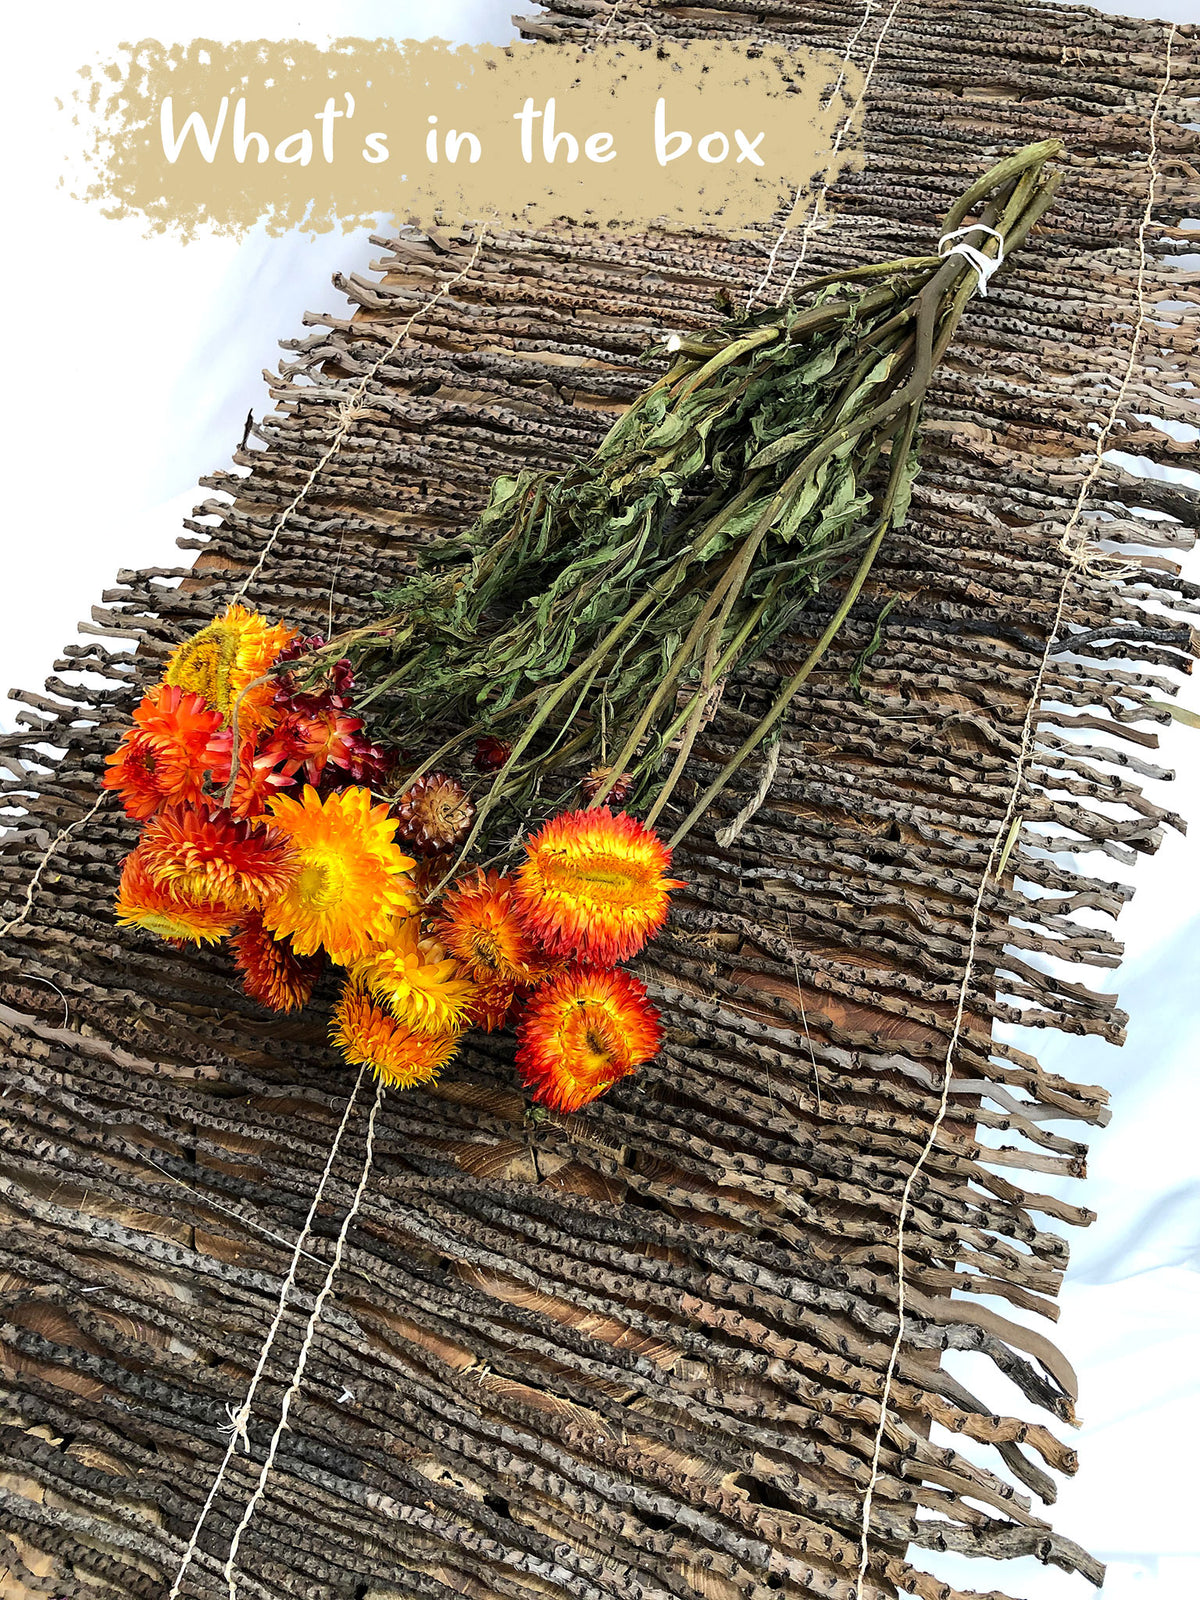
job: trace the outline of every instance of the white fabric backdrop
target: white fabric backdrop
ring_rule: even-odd
[[[510,41],[510,0],[441,0],[437,8],[411,0],[171,0],[107,0],[103,6],[61,0],[57,6],[25,6],[6,23],[9,60],[22,63],[2,104],[10,217],[19,219],[0,262],[9,314],[5,331],[13,456],[6,486],[0,629],[0,685],[40,686],[58,651],[120,566],[187,564],[173,542],[201,474],[228,461],[248,409],[267,405],[260,371],[277,359],[276,339],[297,333],[303,310],[337,304],[327,278],[336,267],[364,266],[371,252],[365,235],[204,240],[185,246],[72,201],[60,183],[74,131],[63,109],[79,65],[139,37],[445,36],[459,42]],[[1113,1090],[1114,1123],[1096,1137],[1089,1181],[1062,1185],[1099,1213],[1099,1222],[1076,1235],[1057,1336],[1082,1377],[1081,1474],[1063,1489],[1055,1524],[1110,1563],[1110,1600],[1177,1600],[1200,1591],[1200,1534],[1194,1504],[1194,1440],[1199,1432],[1200,1198],[1195,1147],[1200,1118],[1197,1053],[1200,850],[1200,733],[1177,727],[1165,737],[1162,761],[1179,771],[1169,800],[1198,824],[1190,842],[1174,836],[1136,873],[1140,891],[1121,923],[1130,958],[1114,980],[1133,1019],[1124,1051],[1044,1034],[1027,1043],[1055,1069]],[[1036,1600],[1082,1600],[1090,1586],[1031,1560],[1013,1565],[941,1559],[938,1572],[963,1587],[997,1588]],[[1197,0],[1121,0],[1103,9],[1197,21]],[[73,394],[69,462],[51,451],[66,390]],[[999,1381],[986,1389],[996,1408],[1015,1408]],[[963,1377],[980,1390],[988,1379],[964,1357]],[[0,725],[11,728],[17,707],[0,700]]]

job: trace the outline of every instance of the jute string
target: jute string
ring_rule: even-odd
[[[184,1552],[168,1597],[173,1600],[179,1595],[185,1575],[197,1551],[199,1538],[232,1459],[240,1444],[248,1450],[248,1427],[255,1397],[276,1337],[284,1319],[288,1303],[316,1214],[325,1192],[366,1071],[364,1066],[360,1071],[350,1094],[301,1231],[295,1242],[288,1271],[279,1293],[275,1314],[259,1353],[258,1361],[242,1405],[235,1411],[229,1412],[228,1445]]]
[[[372,364],[339,409],[339,423],[325,451],[306,477],[300,488],[280,514],[253,567],[237,590],[235,598],[240,600],[260,574],[280,535],[352,430],[356,421],[364,414],[363,400],[379,370],[392,358],[417,321],[422,319],[451,289],[464,280],[475,266],[487,234],[487,222],[480,223],[471,254],[465,265],[449,279],[405,321],[384,351]]]
[[[279,1418],[252,1494],[233,1537],[224,1570],[230,1600],[237,1600],[236,1563],[242,1538],[264,1493],[283,1434],[287,1429],[291,1405],[301,1390],[304,1373],[320,1319],[340,1267],[350,1227],[357,1215],[373,1164],[376,1119],[384,1097],[384,1082],[377,1078],[375,1098],[369,1116],[364,1156],[359,1179],[351,1205],[342,1222],[331,1262],[308,1319],[303,1340],[288,1388],[283,1397]]]
[[[837,128],[824,178],[815,197],[802,231],[799,252],[776,302],[779,306],[790,292],[806,255],[811,236],[816,227],[835,175],[835,166],[845,138],[863,105],[879,61],[882,45],[898,12],[900,0],[894,0],[876,38],[860,90],[853,104]],[[791,209],[772,246],[765,271],[759,283],[748,296],[746,310],[750,310],[766,289],[774,273],[780,249],[793,228],[792,219],[803,190],[797,188]],[[830,103],[844,86],[847,68],[874,12],[876,0],[866,0],[863,15],[857,28],[846,44],[839,72],[830,95]]]
[[[1137,238],[1136,314],[1124,376],[1098,436],[1091,466],[1081,481],[1060,544],[1068,560],[1052,621],[1027,706],[1006,810],[995,833],[973,905],[967,954],[943,1065],[939,1103],[929,1133],[904,1186],[897,1224],[897,1330],[887,1363],[860,1525],[860,1556],[853,1600],[863,1600],[863,1587],[869,1560],[870,1521],[894,1376],[907,1326],[906,1232],[913,1190],[932,1152],[948,1111],[954,1059],[964,1025],[968,995],[975,975],[984,902],[994,870],[1017,816],[1042,703],[1047,670],[1062,624],[1071,587],[1088,560],[1088,542],[1082,537],[1074,538],[1089,494],[1103,466],[1103,457],[1133,376],[1148,316],[1145,286],[1148,258],[1146,240],[1151,223],[1158,181],[1158,132],[1160,113],[1171,82],[1175,24],[1167,30],[1165,72],[1150,117],[1147,195]]]
[[[86,812],[73,822],[62,828],[50,842],[40,857],[28,884],[21,910],[0,928],[0,939],[7,937],[28,920],[43,873],[60,846],[78,829],[84,826],[100,809],[109,796],[110,791],[103,790]]]
[[[361,1067],[310,1209],[294,1248],[290,1270],[280,1294],[274,1319],[266,1334],[246,1398],[236,1411],[230,1411],[228,1446],[185,1551],[168,1600],[176,1600],[185,1573],[196,1552],[198,1539],[238,1445],[249,1448],[248,1431],[255,1395],[284,1315],[311,1225],[333,1167],[340,1143],[365,1072]],[[294,1398],[299,1391],[312,1342],[342,1258],[348,1230],[358,1210],[373,1162],[375,1125],[383,1091],[380,1082],[369,1118],[366,1148],[352,1205],[343,1221],[332,1262],[312,1310],[298,1358],[282,1403],[280,1417],[258,1480],[232,1540],[224,1571],[230,1597],[236,1597],[235,1564],[242,1537],[263,1495]],[[339,425],[325,451],[278,519],[255,564],[237,592],[240,599],[261,571],[284,527],[343,443],[364,409],[362,402],[373,379],[422,317],[472,270],[478,260],[487,234],[487,224],[481,223],[467,262],[407,319],[340,408]],[[333,587],[331,583],[329,608],[332,615]]]

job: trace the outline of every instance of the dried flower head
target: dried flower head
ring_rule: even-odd
[[[475,814],[474,805],[457,779],[436,771],[418,779],[401,794],[396,804],[396,812],[401,834],[423,850],[434,851],[447,850],[461,843],[469,831]]]
[[[531,985],[545,974],[545,962],[519,917],[515,896],[515,879],[477,869],[445,894],[435,926],[437,935],[468,976],[478,984],[504,983],[512,987]]]
[[[357,766],[361,772],[365,761],[375,754],[374,748],[362,735],[362,720],[331,707],[325,707],[312,712],[291,712],[276,728],[273,741],[303,773],[308,782],[317,785],[331,767],[344,775]]]
[[[489,1033],[501,1031],[510,1021],[522,995],[528,991],[514,985],[498,981],[476,984],[470,1007],[466,1015],[467,1026]]]
[[[331,1036],[351,1065],[366,1065],[389,1086],[407,1088],[434,1081],[456,1052],[460,1037],[457,1032],[429,1033],[404,1026],[378,1005],[360,985],[350,981],[345,987],[332,1021]]]
[[[648,1003],[643,985],[620,969],[606,971],[576,966],[540,985],[526,1003],[518,1029],[517,1067],[523,1083],[532,1090],[535,1102],[562,1111],[574,1111],[593,1100],[656,1053],[660,1038],[657,1014]]]
[[[119,793],[127,815],[140,821],[152,815],[165,803],[197,803],[202,796],[206,773],[216,765],[209,746],[222,722],[220,713],[209,708],[202,699],[179,688],[161,684],[147,694],[133,713],[133,726],[114,753],[107,757],[103,786]]]
[[[476,771],[483,773],[492,773],[501,769],[508,760],[512,750],[511,744],[495,735],[488,735],[478,740],[475,747],[473,762]]]
[[[198,945],[217,942],[230,933],[238,922],[239,912],[234,908],[213,904],[196,904],[187,900],[172,887],[155,883],[147,870],[139,846],[125,860],[116,903],[117,920],[120,924],[137,926],[175,944],[193,943]]]
[[[419,899],[425,904],[433,900],[435,893],[450,872],[454,864],[455,857],[453,851],[444,851],[436,853],[420,855],[413,869],[413,878]]]
[[[263,907],[264,925],[278,937],[289,937],[298,955],[310,955],[323,946],[333,961],[346,965],[357,960],[389,935],[394,916],[407,914],[415,905],[408,869],[415,863],[394,844],[396,824],[383,805],[372,806],[369,791],[355,787],[323,798],[307,786],[300,801],[278,794],[270,803],[273,824],[291,843],[295,857],[295,871],[282,895]]]
[[[146,871],[157,885],[171,887],[182,898],[194,904],[254,908],[282,893],[295,871],[293,854],[285,837],[278,832],[235,820],[228,812],[188,807],[169,807],[147,823],[138,849]]]
[[[397,923],[389,943],[369,953],[353,967],[353,976],[407,1026],[438,1032],[462,1028],[474,997],[474,984],[461,976],[457,964],[436,940],[421,936],[418,916]]]
[[[286,714],[292,712],[307,715],[317,715],[325,711],[347,711],[351,709],[355,688],[354,670],[348,658],[341,658],[331,664],[323,664],[302,688],[294,672],[280,671],[277,676],[276,702]],[[294,642],[279,654],[276,665],[282,668],[286,663],[323,648],[326,641],[319,634]]]
[[[290,747],[271,734],[254,746],[244,743],[228,805],[232,814],[240,820],[261,821],[267,817],[270,800],[282,790],[294,787],[299,781],[299,762],[291,756]],[[232,738],[232,730],[224,729],[215,736],[211,747],[213,754],[213,782],[222,793],[228,786]]]
[[[612,767],[596,766],[582,779],[581,786],[585,797],[589,802],[595,799],[604,786],[613,780],[606,798],[607,803],[614,806],[620,806],[629,798],[633,787],[633,776],[628,772],[617,774]]]
[[[172,651],[163,680],[198,695],[209,706],[229,718],[237,705],[239,732],[245,734],[273,724],[278,714],[274,706],[275,684],[258,682],[270,669],[281,652],[295,637],[294,631],[283,625],[271,625],[259,614],[233,602],[224,614]]]
[[[517,903],[526,928],[549,953],[609,967],[636,954],[666,920],[669,892],[683,884],[665,876],[672,854],[654,832],[632,817],[603,807],[557,815],[527,841],[527,858],[517,876]]]
[[[236,965],[242,974],[243,986],[251,997],[271,1010],[289,1012],[303,1007],[311,997],[324,965],[322,955],[297,956],[289,941],[275,939],[265,930],[260,915],[249,913],[232,940]]]

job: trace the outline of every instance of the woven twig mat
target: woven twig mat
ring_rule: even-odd
[[[1098,1564],[1047,1524],[1055,1474],[1072,1471],[1073,1373],[1044,1333],[1083,1209],[1037,1193],[1049,1176],[1085,1170],[1074,1127],[1105,1120],[1105,1091],[1063,1080],[990,1035],[997,1020],[1120,1039],[1125,1018],[1084,970],[1117,963],[1108,921],[1128,894],[1105,870],[1153,849],[1174,818],[1144,796],[1163,698],[1195,652],[1196,596],[1170,558],[1191,539],[1196,497],[1106,465],[1091,483],[1077,525],[1135,558],[1129,571],[1073,570],[1060,544],[1130,359],[1152,110],[1160,106],[1145,321],[1111,443],[1168,462],[1173,444],[1138,416],[1186,417],[1182,384],[1199,380],[1190,289],[1169,260],[1194,243],[1196,133],[1185,126],[1200,78],[1196,29],[1176,30],[1169,86],[1163,25],[1001,0],[928,3],[627,4],[561,0],[529,30],[553,39],[779,38],[828,47],[878,59],[867,98],[866,168],[834,184],[806,257],[814,272],[927,248],[942,210],[989,160],[1035,137],[1064,138],[1067,178],[1049,223],[970,311],[934,391],[911,522],[887,546],[870,592],[789,718],[766,801],[730,847],[714,836],[760,787],[754,763],[676,858],[689,886],[640,968],[667,1023],[659,1060],[580,1117],[528,1121],[504,1038],[476,1042],[433,1092],[390,1096],[379,1119],[375,1168],[266,1493],[239,1551],[243,1595],[668,1599],[854,1595],[862,1511],[896,1316],[899,1198],[934,1119],[977,898],[980,916],[946,1116],[912,1190],[906,1237],[907,1316],[879,1452],[864,1596],[956,1593],[928,1574],[940,1550],[1041,1558],[1099,1579]],[[226,955],[181,952],[113,926],[112,890],[135,828],[95,796],[104,758],[169,649],[234,594],[343,419],[342,405],[408,317],[412,332],[368,382],[360,416],[272,544],[247,597],[275,617],[315,625],[363,620],[422,540],[469,520],[497,471],[564,462],[592,445],[647,377],[638,357],[654,338],[711,321],[717,288],[739,301],[761,277],[771,242],[563,227],[534,234],[492,228],[470,273],[428,309],[429,297],[470,259],[472,232],[378,240],[381,261],[338,282],[355,311],[310,316],[271,389],[277,406],[187,525],[195,567],[122,574],[4,745],[10,795],[28,814],[3,847],[4,1166],[0,1174],[2,1578],[12,1595],[164,1596],[213,1478],[351,1082],[324,1042],[324,1010],[270,1019],[240,993]],[[223,1595],[220,1572],[362,1158],[362,1117],[352,1121],[248,1430],[203,1531],[184,1592]],[[709,776],[806,647],[799,635],[728,691],[697,752],[696,779]],[[1022,824],[1000,881],[979,885],[1009,804],[1026,708],[1068,578],[1035,734],[1013,813]],[[996,1416],[941,1366],[948,1349],[980,1351],[1011,1380],[1011,1416]],[[896,592],[857,696],[848,678]],[[814,637],[836,601],[823,597],[807,621]]]

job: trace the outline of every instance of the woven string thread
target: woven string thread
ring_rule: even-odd
[[[328,1183],[366,1071],[365,1065],[360,1070],[347,1102],[301,1231],[295,1242],[288,1272],[281,1288],[274,1317],[261,1347],[256,1367],[242,1405],[235,1411],[230,1411],[229,1440],[227,1448],[183,1554],[167,1600],[177,1600],[186,1573],[197,1551],[199,1537],[239,1443],[248,1447],[248,1427],[257,1390],[276,1337],[284,1319],[289,1297],[295,1284],[301,1258],[307,1254],[304,1248]]]
[[[369,1117],[363,1162],[351,1205],[342,1222],[331,1262],[308,1319],[303,1340],[288,1388],[283,1397],[279,1418],[252,1494],[233,1537],[223,1572],[228,1588],[229,1600],[237,1600],[236,1561],[242,1538],[262,1497],[273,1466],[283,1433],[287,1430],[291,1405],[302,1387],[303,1377],[318,1325],[340,1267],[350,1226],[357,1215],[373,1165],[376,1119],[384,1097],[383,1079],[377,1079],[375,1097]]]
[[[273,1344],[286,1313],[287,1303],[312,1225],[366,1070],[364,1066],[359,1072],[302,1230],[296,1241],[289,1273],[281,1291],[274,1318],[267,1332],[247,1395],[240,1408],[230,1412],[229,1443],[185,1551],[168,1600],[177,1600],[184,1575],[197,1550],[198,1539],[239,1443],[247,1444],[254,1398]],[[339,449],[362,411],[361,402],[372,380],[400,346],[418,320],[470,273],[480,257],[488,226],[481,223],[468,261],[404,322],[383,353],[372,364],[342,408],[340,424],[327,449],[288,506],[282,512],[254,567],[237,592],[239,599],[260,572],[285,525]],[[231,1596],[237,1591],[233,1570],[240,1541],[265,1488],[292,1401],[298,1391],[314,1333],[338,1269],[348,1229],[360,1203],[372,1163],[375,1121],[383,1093],[379,1086],[370,1116],[366,1149],[352,1207],[344,1220],[333,1260],[310,1316],[306,1335],[284,1397],[280,1419],[258,1481],[232,1541],[224,1572]]]
[[[1087,541],[1069,542],[1069,535],[1077,527],[1090,491],[1103,465],[1103,456],[1132,378],[1148,316],[1145,288],[1147,258],[1146,237],[1151,224],[1158,179],[1158,126],[1162,107],[1170,86],[1175,24],[1167,30],[1165,72],[1150,117],[1147,196],[1137,238],[1136,316],[1125,374],[1098,436],[1093,463],[1081,482],[1060,544],[1069,561],[1028,703],[1007,806],[995,834],[973,905],[966,962],[958,993],[954,1019],[943,1063],[942,1083],[938,1107],[927,1137],[904,1186],[897,1224],[897,1330],[887,1363],[860,1525],[860,1557],[853,1600],[861,1600],[869,1558],[870,1519],[895,1372],[907,1325],[905,1237],[913,1189],[935,1145],[948,1110],[954,1058],[963,1029],[967,1000],[975,973],[984,900],[995,866],[1017,815],[1050,659],[1063,622],[1069,591],[1086,561]]]
[[[806,255],[809,242],[834,179],[835,166],[845,138],[863,105],[879,61],[882,44],[898,12],[900,0],[894,1],[879,31],[858,95],[836,131],[825,176],[815,197],[802,231],[799,252],[776,302],[780,306],[791,290]],[[791,217],[803,191],[798,188],[791,209],[772,246],[765,271],[759,283],[747,298],[746,311],[750,310],[765,290],[774,273],[780,248],[793,228]],[[874,0],[866,0],[862,19],[846,45],[830,99],[840,93],[855,50],[867,27],[874,10]]]
[[[341,407],[339,413],[340,420],[327,448],[292,499],[280,514],[254,565],[237,590],[235,598],[240,600],[260,574],[280,535],[329,463],[338,452],[363,411],[362,401],[379,370],[392,357],[418,320],[425,316],[454,287],[465,279],[476,264],[487,234],[487,222],[479,226],[471,255],[463,267],[439,287],[437,291],[406,320],[388,346],[369,368]]]
[[[485,222],[480,225],[469,260],[408,318],[390,344],[371,366],[339,411],[339,425],[324,453],[278,518],[253,567],[236,591],[234,598],[241,601],[250,586],[260,575],[282,531],[340,448],[363,412],[361,402],[370,384],[380,369],[393,355],[416,323],[454,287],[466,278],[477,262],[487,233]],[[21,910],[0,928],[0,938],[8,937],[27,921],[31,913],[43,873],[60,846],[74,833],[88,823],[110,796],[105,789],[82,816],[59,831],[39,858],[29,882]]]
[[[0,939],[8,937],[28,920],[43,873],[60,846],[78,829],[84,826],[100,809],[109,796],[110,791],[104,789],[85,813],[59,831],[40,856],[26,889],[25,897],[20,911],[0,928]]]

